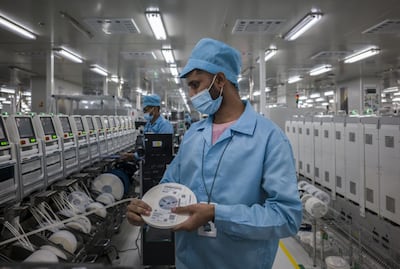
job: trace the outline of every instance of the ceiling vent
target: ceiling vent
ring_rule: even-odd
[[[362,32],[364,34],[396,34],[400,33],[400,19],[387,19],[373,26]]]
[[[336,61],[342,59],[350,53],[351,52],[345,51],[322,51],[312,56],[311,57],[312,60],[325,61]]]
[[[154,52],[150,51],[131,51],[127,52],[121,52],[121,54],[124,60],[155,60],[156,58]]]
[[[111,35],[112,34],[139,34],[140,32],[135,22],[132,18],[90,18],[84,20],[86,24],[87,24],[91,27],[96,31]]]
[[[283,25],[284,21],[285,20],[267,20],[247,19],[240,19],[236,20],[235,24],[232,30],[232,34],[248,34],[255,33],[272,34],[276,34],[280,33],[281,26]]]

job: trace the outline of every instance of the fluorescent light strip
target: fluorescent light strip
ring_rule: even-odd
[[[0,16],[0,24],[9,30],[25,38],[32,39],[36,39],[36,35],[35,35],[30,31],[21,26],[17,23],[10,20],[2,16]]]
[[[293,27],[285,34],[283,38],[288,41],[292,41],[296,39],[305,32],[309,29],[322,17],[323,13],[319,12],[310,12],[304,17]]]
[[[2,93],[15,94],[15,90],[14,89],[4,88],[0,88],[0,92]]]
[[[173,54],[173,50],[169,48],[167,49],[163,48],[161,51],[165,60],[168,64],[172,64],[175,63],[174,55]]]
[[[327,64],[325,65],[324,65],[317,67],[313,69],[309,72],[310,76],[315,76],[328,72],[332,70],[332,65]]]
[[[356,52],[344,58],[344,63],[353,63],[364,59],[375,55],[380,53],[380,49],[377,47],[368,47],[368,48]]]
[[[108,71],[105,69],[97,65],[91,65],[90,67],[91,71],[92,71],[103,76],[108,76]]]
[[[299,81],[303,79],[302,78],[301,76],[292,76],[294,77],[290,77],[288,80],[288,83],[291,84]]]
[[[160,12],[157,9],[153,11],[151,10],[145,12],[146,17],[149,24],[152,30],[154,35],[157,40],[166,40],[167,36],[165,28],[162,21]]]
[[[383,93],[388,93],[397,92],[399,89],[399,87],[395,86],[393,87],[385,88],[383,91]]]
[[[57,53],[70,60],[77,63],[81,63],[83,62],[83,58],[81,56],[74,53],[66,49],[61,47],[62,48],[56,48],[53,50]]]
[[[179,74],[177,67],[177,65],[175,64],[170,64],[170,68],[169,66],[171,74],[175,77],[177,77]]]
[[[266,50],[265,53],[264,61],[266,62],[272,58],[277,52],[277,49],[275,48],[270,48]]]
[[[315,93],[313,94],[312,94],[308,97],[313,98],[319,98],[320,97],[320,93]]]
[[[334,95],[334,91],[326,91],[328,92],[324,92],[324,96],[333,96]]]

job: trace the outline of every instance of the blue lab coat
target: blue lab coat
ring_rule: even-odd
[[[157,119],[152,125],[150,121],[147,121],[147,122],[144,127],[144,132],[146,133],[165,134],[173,134],[173,127],[171,123],[160,115]]]
[[[168,167],[161,182],[177,182],[188,186],[195,194],[198,201],[207,201],[208,197],[204,187],[210,192],[217,166],[225,146],[232,140],[225,150],[215,180],[211,196],[211,202],[215,203],[215,224],[217,231],[217,238],[199,236],[197,232],[176,232],[176,269],[244,269],[267,269],[272,267],[280,238],[288,237],[297,233],[302,217],[302,207],[298,192],[294,160],[290,144],[284,133],[274,123],[255,112],[248,101],[245,110],[241,117],[220,136],[216,143],[212,146],[212,117],[193,124],[184,137],[177,155]],[[204,164],[204,185],[201,172]]]

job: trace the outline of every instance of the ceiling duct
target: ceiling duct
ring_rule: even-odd
[[[96,31],[104,33],[108,35],[117,34],[140,34],[140,31],[135,22],[132,18],[88,18],[83,21]]]
[[[255,19],[237,19],[232,30],[232,34],[252,34],[256,33],[271,34],[276,34],[280,33],[281,26],[282,26],[285,21],[284,20],[270,19],[263,20]]]
[[[400,19],[387,19],[369,28],[362,32],[364,34],[399,34],[400,32]]]

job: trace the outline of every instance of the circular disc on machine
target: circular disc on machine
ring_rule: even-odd
[[[143,220],[151,227],[162,229],[170,229],[182,223],[188,219],[190,215],[176,214],[171,212],[172,207],[185,206],[197,203],[196,195],[187,187],[181,184],[175,183],[164,183],[155,186],[146,192],[142,199],[145,202],[152,208],[151,215],[147,216],[142,215]]]
[[[94,179],[92,183],[92,189],[101,193],[111,193],[114,197],[117,201],[118,200],[122,199],[124,192],[124,186],[120,178],[117,176],[111,173],[103,173]]]

